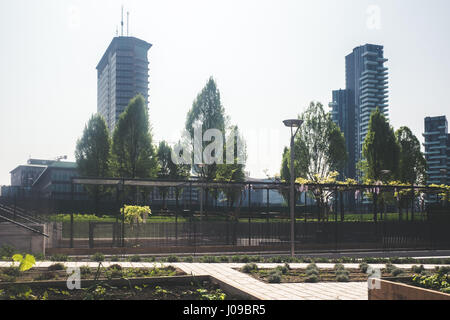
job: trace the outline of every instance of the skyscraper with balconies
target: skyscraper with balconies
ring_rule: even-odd
[[[368,126],[371,113],[378,107],[383,114],[388,118],[388,69],[383,65],[388,59],[384,58],[383,46],[370,44],[366,44],[355,48],[352,53],[346,56],[346,89],[342,90],[332,91],[333,99],[330,105],[333,120],[339,125],[345,137],[349,156],[349,160],[345,169],[344,174],[346,178],[358,178],[356,169],[356,165],[362,158],[362,147],[368,130]]]
[[[425,131],[423,134],[424,137],[425,157],[427,164],[427,184],[450,184],[450,134],[448,134],[448,123],[445,116],[439,116],[435,117],[425,117]]]
[[[152,45],[135,37],[121,36],[113,38],[113,39],[97,66],[97,112],[104,118],[111,133],[113,132],[117,121],[121,113],[123,113],[129,102],[135,95],[142,94],[148,105],[148,95],[149,83],[148,79],[149,65],[147,54]]]

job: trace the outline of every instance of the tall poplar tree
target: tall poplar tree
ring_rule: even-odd
[[[149,124],[147,107],[143,96],[139,94],[131,100],[124,112],[120,116],[113,134],[113,138],[112,151],[114,163],[114,172],[116,176],[127,178],[151,178],[156,177],[158,170],[158,165],[155,150],[152,144],[152,137]]]
[[[399,165],[400,147],[395,136],[394,130],[379,109],[378,107],[370,116],[368,131],[363,146],[363,156],[365,159],[366,163],[364,175],[366,179],[370,179],[376,181],[390,179],[397,179],[399,175]],[[388,177],[382,174],[384,172],[389,172]]]

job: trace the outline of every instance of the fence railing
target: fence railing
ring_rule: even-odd
[[[177,182],[176,199],[165,198],[163,190],[170,187],[167,181],[165,186],[145,186],[111,187],[110,192],[96,200],[88,198],[77,200],[73,197],[66,199],[31,196],[0,197],[0,204],[29,217],[42,218],[52,224],[51,245],[58,248],[153,247],[194,247],[206,246],[253,247],[257,250],[283,249],[289,247],[290,235],[290,224],[286,187],[283,183],[209,185],[204,183],[194,188],[190,181]],[[450,248],[450,210],[447,202],[437,202],[435,188],[409,187],[417,193],[405,193],[401,196],[395,195],[403,186],[377,186],[377,190],[368,186],[343,187],[338,185],[329,185],[328,189],[334,191],[324,204],[320,205],[310,186],[309,191],[296,191],[295,220],[295,242],[297,250],[388,249],[423,249]],[[153,213],[145,224],[135,225],[125,224],[119,210],[126,204],[149,205]],[[98,217],[91,221],[79,218],[78,214],[93,214]],[[162,199],[154,196],[163,194]],[[195,191],[203,192],[201,197]],[[236,187],[236,192],[229,191]]]

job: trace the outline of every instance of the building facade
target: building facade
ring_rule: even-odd
[[[147,54],[152,45],[142,40],[132,37],[119,36],[113,39],[97,66],[97,112],[104,118],[111,133],[112,133],[120,115],[125,109],[132,98],[138,94],[143,95],[148,105],[148,97],[149,83],[148,79],[149,69],[149,64]]]
[[[332,101],[330,104],[333,120],[338,124],[345,137],[349,159],[343,174],[346,178],[359,178],[356,168],[357,163],[362,159],[362,149],[364,141],[368,131],[368,126],[371,113],[378,107],[388,120],[388,68],[383,65],[389,60],[384,57],[383,46],[370,44],[366,44],[355,48],[353,52],[345,57],[346,86],[345,90],[336,90],[332,92]]]
[[[445,184],[450,185],[450,135],[448,132],[448,123],[445,116],[438,116],[436,117],[426,117],[424,122],[425,128],[423,135],[424,137],[425,157],[427,164],[427,184]]]
[[[74,185],[72,190],[71,178],[78,176],[77,164],[74,162],[51,160],[29,159],[26,165],[20,165],[10,172],[11,176],[11,186],[3,186],[1,190],[1,196],[9,197],[13,196],[26,197],[36,196],[35,197],[51,199],[85,199],[87,195],[82,185]]]

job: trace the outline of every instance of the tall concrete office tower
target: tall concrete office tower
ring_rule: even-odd
[[[111,133],[112,133],[120,115],[125,109],[131,99],[138,94],[142,94],[148,105],[148,100],[149,80],[148,82],[149,64],[147,54],[152,45],[134,37],[120,36],[113,39],[97,66],[97,112],[103,116]]]
[[[345,59],[346,65],[346,89],[333,91],[332,96],[333,101],[330,103],[332,118],[340,127],[345,136],[349,160],[343,174],[347,178],[358,178],[358,174],[356,170],[356,165],[362,158],[362,147],[368,130],[368,126],[371,113],[378,107],[384,115],[388,118],[388,69],[383,65],[388,59],[384,58],[383,46],[370,44],[366,44],[355,48],[351,54],[347,55]]]

